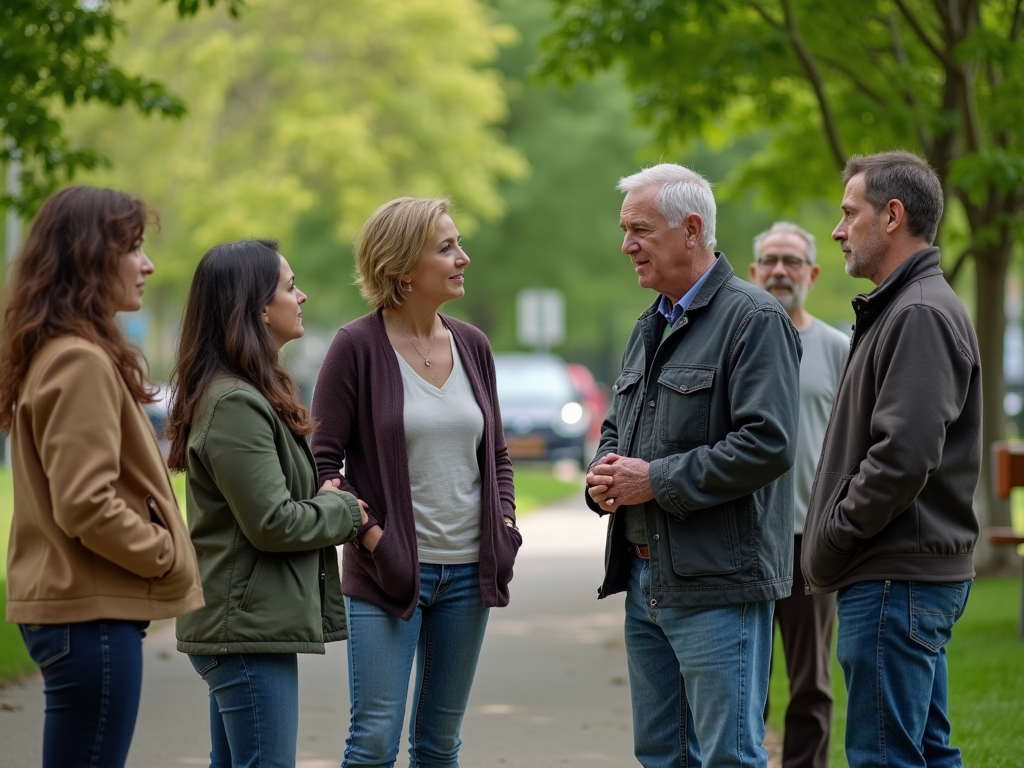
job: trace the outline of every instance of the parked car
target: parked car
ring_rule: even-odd
[[[574,385],[565,361],[552,354],[509,353],[495,355],[498,397],[509,454],[512,459],[531,459],[551,461],[570,459],[583,463],[585,455],[585,443],[591,420],[581,394]]]
[[[567,363],[567,369],[575,387],[581,394],[590,419],[590,425],[587,435],[587,440],[596,445],[600,438],[601,426],[610,404],[609,391],[607,385],[597,382],[590,370],[585,366],[578,363]]]

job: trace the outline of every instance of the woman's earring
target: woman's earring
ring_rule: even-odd
[[[411,283],[402,282],[401,285],[401,289],[406,292],[410,292],[413,290],[411,284]]]

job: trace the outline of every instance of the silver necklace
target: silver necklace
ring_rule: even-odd
[[[410,344],[420,357],[422,357],[424,363],[427,368],[431,367],[431,361],[429,360],[429,356],[432,350],[434,340],[433,328],[431,334],[431,342],[426,355],[423,355],[409,336],[399,327],[393,321],[389,320],[393,328],[395,328]]]

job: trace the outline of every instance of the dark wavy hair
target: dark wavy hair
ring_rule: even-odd
[[[301,436],[312,432],[315,424],[297,398],[294,382],[280,363],[277,344],[268,326],[261,319],[261,311],[273,298],[280,282],[280,261],[277,241],[262,239],[221,244],[210,249],[200,260],[192,280],[184,312],[178,355],[172,375],[170,405],[165,435],[170,442],[169,467],[177,472],[186,470],[186,451],[190,428],[203,393],[217,374],[224,373],[239,376],[254,386],[268,401],[295,434]]]
[[[126,340],[114,318],[116,302],[122,285],[119,273],[121,259],[141,244],[148,220],[157,218],[142,201],[116,190],[74,185],[56,192],[41,205],[13,268],[0,321],[0,431],[10,432],[19,391],[34,356],[48,340],[63,336],[79,336],[101,347],[110,357],[135,400],[143,404],[155,401],[155,388],[148,382],[143,355]]]

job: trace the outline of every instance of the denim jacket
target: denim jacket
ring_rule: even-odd
[[[648,461],[655,498],[643,504],[650,554],[652,605],[663,607],[698,607],[771,600],[789,595],[792,583],[793,465],[798,423],[800,339],[786,313],[771,295],[735,277],[725,255],[717,254],[717,262],[693,301],[662,340],[665,321],[654,304],[639,317],[628,341],[594,463],[611,452]],[[606,573],[599,597],[625,590],[632,562],[622,514],[613,514],[609,522],[605,557]],[[587,495],[587,503],[596,513],[605,514]]]

